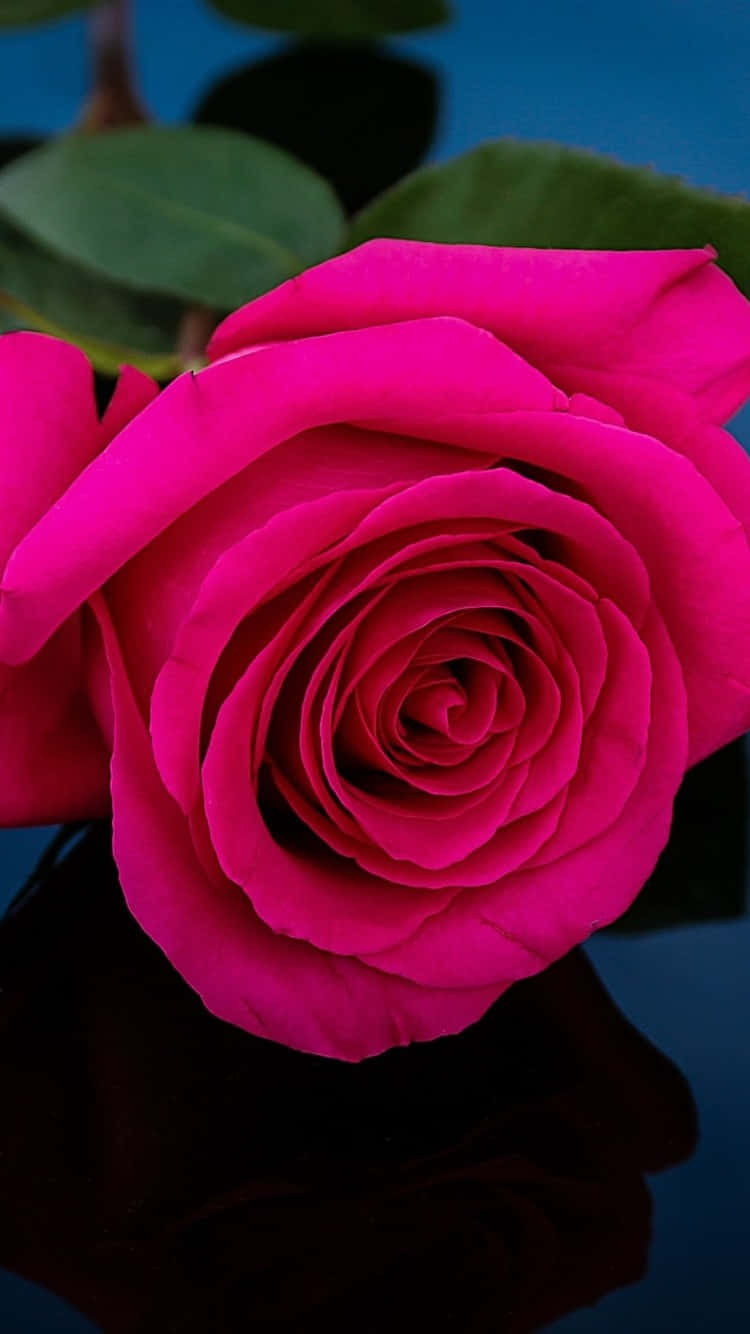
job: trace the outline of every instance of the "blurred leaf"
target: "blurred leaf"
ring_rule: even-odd
[[[677,797],[671,838],[652,876],[628,912],[612,926],[612,931],[633,932],[744,916],[746,909],[747,797],[747,752],[742,738],[708,758],[688,772]]]
[[[180,368],[174,352],[182,306],[169,298],[146,296],[93,277],[87,271],[43,249],[0,220],[0,331],[27,327],[54,334],[82,347],[99,372],[114,376],[125,361],[160,379],[171,378]],[[4,165],[37,148],[42,141],[35,137],[0,138],[0,165]]]
[[[274,31],[290,31],[309,35],[329,37],[358,37],[410,31],[440,24],[450,18],[450,8],[445,0],[209,0],[214,8],[236,20]]]
[[[44,141],[39,137],[26,136],[6,137],[0,138],[0,168],[40,145]]]
[[[348,210],[354,212],[418,165],[429,149],[436,126],[438,103],[437,79],[430,69],[370,44],[343,45],[337,42],[293,43],[223,79],[203,97],[192,118],[198,122],[242,130],[276,144],[316,170],[332,184]]]
[[[73,12],[93,7],[97,0],[0,0],[0,26],[25,26],[54,19]]]
[[[352,223],[347,239],[349,247],[378,235],[442,242],[570,248],[645,249],[702,246],[709,241],[718,248],[721,263],[744,291],[750,295],[750,203],[743,198],[724,196],[693,188],[649,170],[624,167],[607,158],[546,144],[525,144],[504,139],[486,144],[447,163],[420,170],[367,207]]]
[[[20,156],[35,147],[42,141],[38,138],[22,137],[7,137],[0,139],[0,167]],[[2,308],[2,297],[0,293],[0,333],[11,331],[21,327],[19,320],[13,316],[10,310]]]
[[[28,234],[74,262],[134,288],[160,292],[217,307],[232,308],[334,252],[340,239],[342,214],[331,188],[308,168],[276,148],[248,136],[207,127],[184,128],[140,127],[90,136],[69,136],[36,150],[0,171],[0,211]]]
[[[59,336],[80,346],[98,370],[114,375],[125,361],[162,380],[172,377],[180,368],[174,353],[180,305],[163,298],[146,297],[92,276],[81,268],[42,249],[0,221],[0,329],[28,327]]]

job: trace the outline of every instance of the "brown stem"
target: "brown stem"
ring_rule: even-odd
[[[91,12],[90,33],[92,68],[92,92],[82,118],[81,128],[91,133],[144,122],[148,117],[135,88],[133,70],[130,0],[105,0]]]
[[[179,328],[177,340],[177,354],[183,369],[197,369],[205,363],[205,353],[207,344],[218,321],[216,313],[204,306],[196,305],[185,309]]]
[[[92,90],[79,127],[86,132],[98,132],[145,122],[150,119],[136,90],[132,59],[131,0],[104,0],[91,12],[90,33],[92,61]],[[185,309],[177,334],[177,352],[180,363],[185,369],[196,369],[205,363],[205,348],[217,321],[216,315],[201,305]]]

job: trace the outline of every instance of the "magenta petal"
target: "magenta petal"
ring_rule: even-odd
[[[711,249],[632,252],[538,250],[376,239],[304,273],[228,317],[215,332],[208,353],[214,359],[259,343],[449,313],[489,330],[543,369],[558,363],[639,371],[694,394],[711,420],[724,421],[750,393],[750,307],[727,276],[712,262],[716,254]]]
[[[555,680],[560,696],[559,714],[549,736],[543,745],[531,755],[523,753],[523,759],[528,761],[528,772],[509,812],[509,818],[518,819],[541,809],[564,789],[576,773],[579,762],[584,719],[579,678],[572,658],[560,644],[555,671]],[[520,758],[515,748],[512,757],[517,764]],[[523,734],[519,734],[519,742],[524,740]],[[533,712],[529,707],[527,717]]]
[[[373,879],[350,862],[316,847],[303,854],[282,848],[269,833],[249,782],[247,759],[248,745],[243,725],[248,688],[254,694],[256,684],[249,678],[241,680],[220,710],[203,767],[204,802],[214,847],[225,874],[236,884],[241,885],[258,914],[275,932],[309,941],[319,948],[341,954],[359,948],[362,939],[392,942],[402,940],[449,901],[452,895],[392,888]]]
[[[375,328],[262,349],[176,380],[113,441],[21,542],[7,568],[0,605],[0,653],[9,661],[23,661],[96,588],[190,508],[277,445],[300,432],[326,423],[369,420],[377,427],[379,416],[425,412],[516,410],[521,406],[550,410],[568,401],[538,372],[488,334],[451,317]],[[409,376],[394,375],[394,368],[409,365]],[[252,414],[243,410],[252,401]]]
[[[628,604],[628,591],[635,587],[631,573],[625,574],[626,548],[647,573],[655,600],[684,669],[689,702],[691,764],[742,733],[750,726],[750,551],[746,529],[693,463],[653,437],[565,414],[521,414],[445,419],[440,424],[430,423],[430,433],[455,443],[470,439],[474,448],[484,447],[559,473],[583,489],[609,525],[621,535],[622,555],[612,563],[600,561],[597,577],[598,589],[625,610],[637,627],[639,613]]]
[[[281,442],[187,511],[117,573],[107,589],[132,683],[141,702],[148,700],[156,677],[171,651],[177,633],[213,564],[227,551],[282,511],[343,491],[382,489],[398,479],[405,484],[440,472],[486,465],[486,456],[474,456],[468,451],[339,423],[309,430]],[[141,632],[145,621],[151,626],[148,637]]]
[[[2,518],[3,559],[58,499],[78,473],[96,456],[108,437],[157,392],[155,385],[137,372],[124,370],[102,424],[97,417],[91,365],[79,350],[59,340],[40,335],[21,333],[4,335],[0,341],[0,450],[3,454],[0,499]],[[0,667],[0,824],[40,824],[105,816],[109,809],[108,756],[87,696],[90,674],[80,615],[70,618],[32,659],[14,668]],[[62,551],[50,555],[52,565],[77,543],[79,533],[67,533]]]
[[[30,662],[15,668],[0,666],[0,825],[40,825],[106,816],[109,809],[109,769],[107,752],[90,710],[84,688],[80,625],[77,617],[64,625]]]
[[[708,481],[724,502],[750,533],[750,458],[729,432],[707,422],[698,410],[694,399],[675,388],[643,375],[578,367],[558,369],[566,387],[584,386],[593,393],[606,397],[607,402],[619,406],[630,428],[651,435],[691,461]],[[570,405],[581,395],[574,394]]]
[[[627,908],[652,870],[669,834],[674,796],[684,773],[687,751],[685,696],[679,662],[657,614],[650,614],[641,632],[654,670],[647,760],[640,780],[617,820],[591,841],[546,866],[523,868],[497,883],[460,894],[443,913],[394,950],[367,956],[367,963],[427,985],[458,986],[489,984],[489,980],[511,982],[558,958],[600,926],[614,920]]]
[[[109,618],[101,600],[94,602],[109,657],[116,717],[116,742],[113,760],[114,850],[125,896],[135,917],[215,1015],[250,1032],[297,1049],[355,1062],[391,1047],[458,1031],[481,1016],[500,992],[503,986],[457,990],[425,989],[370,969],[356,960],[323,953],[304,943],[276,935],[260,922],[242,891],[228,883],[212,884],[197,857],[186,820],[162,786],[152,759],[146,729],[132,696]]]
[[[83,353],[71,345],[45,335],[20,332],[0,336],[0,444],[2,520],[0,535],[0,566],[18,544],[98,452],[100,445],[100,426],[96,410],[92,368]],[[69,549],[72,541],[69,533],[61,550]]]
[[[198,766],[201,717],[209,681],[227,643],[250,610],[308,560],[352,530],[382,494],[351,492],[334,494],[284,512],[225,552],[205,578],[190,615],[176,637],[173,651],[155,683],[151,708],[151,729],[157,762],[166,787],[187,811],[196,800],[199,778]],[[292,641],[287,623],[283,637]],[[300,617],[301,606],[293,616],[293,624]]]
[[[598,357],[589,364],[646,376],[687,392],[694,398],[705,421],[724,423],[750,395],[750,305],[729,277],[713,263],[706,263],[670,286],[644,312],[627,336],[603,344]]]
[[[124,366],[116,383],[113,393],[101,419],[101,448],[106,444],[158,396],[160,387],[151,378],[132,366]]]
[[[612,604],[603,599],[598,608],[607,638],[607,674],[595,708],[585,728],[576,771],[571,779],[565,808],[556,834],[542,850],[530,859],[530,867],[557,860],[593,838],[617,819],[640,779],[647,759],[651,714],[652,671],[647,649],[630,624]]]
[[[317,555],[330,563],[333,559],[332,543],[338,543],[335,554],[360,553],[367,544],[422,522],[454,521],[457,513],[463,518],[546,525],[592,544],[608,570],[613,568],[609,581],[638,612],[648,597],[642,567],[611,527],[580,502],[556,494],[505,469],[489,473],[465,473],[431,478],[408,487],[372,492],[340,492],[285,510],[224,553],[206,576],[190,615],[176,637],[173,651],[153,689],[152,730],[159,767],[170,791],[189,809],[195,800],[197,781],[197,741],[205,692],[220,653],[249,610]],[[238,597],[238,589],[248,589],[247,599]]]
[[[435,667],[426,672],[410,692],[404,706],[405,716],[410,720],[447,736],[451,736],[451,719],[456,710],[464,710],[466,705],[466,691],[451,676],[448,670]],[[494,712],[494,699],[488,711],[488,722]]]

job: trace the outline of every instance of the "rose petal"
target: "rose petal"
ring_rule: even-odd
[[[156,677],[169,655],[179,626],[188,614],[202,582],[217,559],[250,532],[284,509],[328,495],[333,491],[391,486],[397,478],[408,483],[447,469],[472,466],[471,452],[343,424],[337,424],[305,431],[269,451],[186,512],[116,574],[107,591],[136,696],[146,705]],[[486,456],[478,456],[476,466],[486,467]],[[149,625],[148,637],[141,632],[144,623]]]
[[[666,842],[670,828],[673,799],[684,772],[687,750],[686,701],[679,661],[657,612],[650,612],[641,632],[653,670],[648,754],[641,778],[618,819],[589,843],[545,866],[522,869],[495,884],[460,894],[443,913],[394,950],[365,956],[369,964],[428,985],[451,986],[479,985],[502,979],[509,983],[528,974],[532,957],[539,968],[559,957],[597,928],[620,916],[644,884]]]
[[[744,732],[750,725],[750,552],[746,530],[692,462],[650,436],[562,413],[446,418],[439,423],[412,423],[412,428],[455,443],[471,439],[474,447],[511,455],[543,468],[551,468],[583,487],[591,502],[647,568],[656,601],[684,669],[689,701],[691,764]],[[637,629],[638,617],[624,602],[631,576],[616,589],[613,581],[622,571],[623,559],[600,567],[596,579],[601,590],[627,612]]]
[[[260,343],[450,313],[491,331],[544,370],[552,363],[639,370],[697,396],[708,420],[725,421],[750,393],[750,307],[728,277],[713,264],[713,249],[627,252],[541,250],[387,240],[374,240],[305,272],[232,314],[216,329],[208,353],[214,359]]]
[[[192,614],[177,637],[172,658],[165,666],[154,688],[151,726],[158,765],[168,788],[189,811],[197,796],[200,719],[209,680],[224,647],[250,608],[237,590],[247,588],[251,604],[257,605],[295,571],[304,572],[310,559],[321,550],[327,563],[350,550],[366,561],[366,544],[424,521],[434,523],[496,516],[498,521],[551,526],[578,550],[591,550],[591,558],[601,566],[598,576],[606,591],[613,590],[638,619],[649,594],[641,562],[610,525],[582,503],[553,492],[507,469],[479,474],[468,473],[431,478],[407,488],[372,494],[340,493],[282,512],[223,555],[205,580]],[[297,615],[293,637],[287,624],[284,633],[297,652],[301,650]],[[338,606],[326,603],[330,610],[318,613],[325,620]],[[279,644],[274,650],[275,671],[281,661]],[[358,583],[353,576],[347,596],[351,596]],[[267,713],[273,699],[266,694]]]
[[[100,427],[95,405],[92,368],[83,353],[69,344],[42,334],[15,332],[0,336],[0,464],[2,479],[2,531],[0,537],[0,564],[4,563],[16,545],[44,515],[100,449]]]
[[[706,422],[697,410],[694,399],[671,386],[641,375],[568,367],[555,369],[565,387],[584,386],[593,393],[601,394],[610,402],[620,407],[630,428],[653,436],[690,460],[707,480],[729,508],[750,532],[750,458],[730,433]]]
[[[6,570],[0,598],[0,653],[8,662],[28,658],[74,609],[133,555],[200,500],[286,439],[325,423],[371,419],[375,427],[380,414],[457,411],[563,407],[567,400],[541,375],[489,335],[456,319],[436,319],[364,330],[260,350],[174,381],[75,481],[18,546]],[[394,367],[409,366],[409,376],[394,375]]]
[[[92,368],[79,349],[44,335],[20,333],[0,337],[0,449],[3,453],[1,490],[3,547],[2,558],[57,499],[71,480],[103,447],[107,439],[158,391],[154,383],[129,367],[123,371],[101,424],[96,413]],[[18,667],[0,669],[0,824],[43,824],[105,816],[109,808],[108,758],[87,697],[89,678],[79,616],[62,626],[34,658]]]
[[[375,503],[372,492],[336,493],[281,513],[223,554],[206,577],[192,611],[176,638],[173,653],[162,669],[154,687],[151,710],[151,730],[157,763],[166,787],[187,812],[193,806],[198,792],[200,723],[209,682],[225,646],[251,609],[309,559],[350,532]],[[273,647],[274,658],[280,658],[283,642],[295,643],[294,634],[307,604],[301,602]],[[314,604],[319,599],[318,588],[310,595]],[[240,589],[248,590],[243,598],[238,595]]]
[[[102,448],[159,395],[159,386],[147,375],[134,367],[126,365],[122,369],[101,420],[100,429]]]
[[[84,687],[80,628],[76,620],[68,621],[30,662],[16,668],[0,667],[0,822],[1,826],[44,824],[104,817],[109,811],[109,769],[107,752],[90,710]]]
[[[616,820],[640,779],[646,760],[651,717],[652,672],[647,649],[629,623],[612,603],[603,599],[598,607],[607,642],[607,673],[593,713],[587,723],[575,773],[570,782],[565,809],[554,837],[528,863],[533,866],[559,859],[591,839]]]
[[[306,940],[323,950],[351,954],[362,940],[401,941],[451,900],[451,892],[435,893],[400,888],[397,893],[322,845],[292,851],[279,845],[269,832],[250,782],[248,766],[248,743],[243,724],[246,708],[246,678],[241,679],[220,710],[203,765],[203,788],[205,809],[214,848],[225,875],[244,890],[261,919],[280,934]]]
[[[111,621],[99,596],[91,600],[105,641],[111,671],[117,737],[113,759],[114,850],[125,895],[135,917],[215,1015],[250,1032],[300,1050],[354,1062],[394,1046],[459,1031],[482,1015],[502,989],[495,987],[443,991],[422,988],[367,968],[356,960],[323,953],[305,944],[275,935],[259,921],[242,892],[225,882],[221,888],[210,882],[194,851],[185,819],[161,784],[152,758],[146,729],[130,690]]]

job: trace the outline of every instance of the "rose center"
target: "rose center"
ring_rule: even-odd
[[[450,664],[443,667],[432,667],[425,670],[407,695],[399,713],[399,725],[406,733],[414,728],[425,728],[452,737],[454,724],[466,709],[467,701],[466,692]]]

